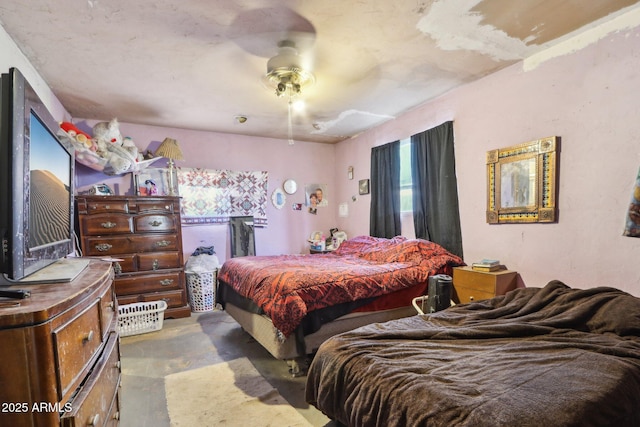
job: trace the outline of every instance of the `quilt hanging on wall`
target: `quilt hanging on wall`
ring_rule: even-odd
[[[267,226],[266,210],[267,204],[267,183],[268,173],[264,171],[247,171],[213,170],[198,168],[177,168],[179,193],[182,198],[182,223],[187,225],[202,224],[221,224],[228,223],[231,216],[253,216],[255,226]]]

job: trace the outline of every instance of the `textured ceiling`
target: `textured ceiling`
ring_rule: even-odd
[[[450,0],[288,1],[166,0],[146,1],[110,0],[61,1],[29,0],[3,0],[0,6],[0,22],[74,118],[105,120],[115,117],[124,122],[280,138],[287,139],[287,100],[278,97],[262,83],[268,59],[278,53],[277,43],[285,38],[295,41],[316,78],[316,84],[304,91],[305,110],[293,114],[293,136],[295,140],[333,143],[348,138],[399,115],[458,86],[487,75],[624,12],[638,1],[625,0]],[[235,117],[246,116],[248,120],[241,125]]]

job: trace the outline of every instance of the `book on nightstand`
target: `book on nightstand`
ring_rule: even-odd
[[[489,259],[484,259],[479,262],[472,263],[471,267],[475,270],[482,271],[496,271],[501,269],[502,267],[499,260]]]

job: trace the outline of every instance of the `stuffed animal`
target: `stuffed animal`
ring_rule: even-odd
[[[108,151],[110,145],[122,146],[123,138],[120,132],[117,117],[108,122],[99,122],[93,126],[93,138],[96,143],[98,148],[97,153],[104,158],[109,157]]]
[[[72,142],[78,143],[81,148],[91,149],[95,151],[96,148],[91,136],[87,133],[80,130],[77,126],[72,123],[63,121],[59,123],[60,128],[67,134],[65,136],[72,140]]]
[[[93,140],[97,146],[96,154],[108,160],[108,162],[104,169],[104,173],[112,175],[122,174],[130,170],[138,160],[139,152],[132,140],[129,137],[125,144],[125,140],[120,131],[117,117],[108,122],[100,122],[93,126]]]
[[[127,136],[128,137],[124,137],[123,141],[122,148],[128,151],[136,160],[136,161],[140,161],[144,160],[144,155],[139,151],[132,138]]]

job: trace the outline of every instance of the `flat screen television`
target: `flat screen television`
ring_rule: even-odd
[[[57,280],[61,270],[67,268],[49,268],[57,271],[50,277],[41,272],[74,252],[73,218],[74,214],[74,152],[72,147],[56,137],[59,126],[36,93],[17,68],[11,68],[8,73],[4,73],[1,78],[0,131],[0,201],[2,205],[0,212],[0,221],[2,244],[1,270],[4,284],[19,281],[29,281],[30,276],[42,281]]]

